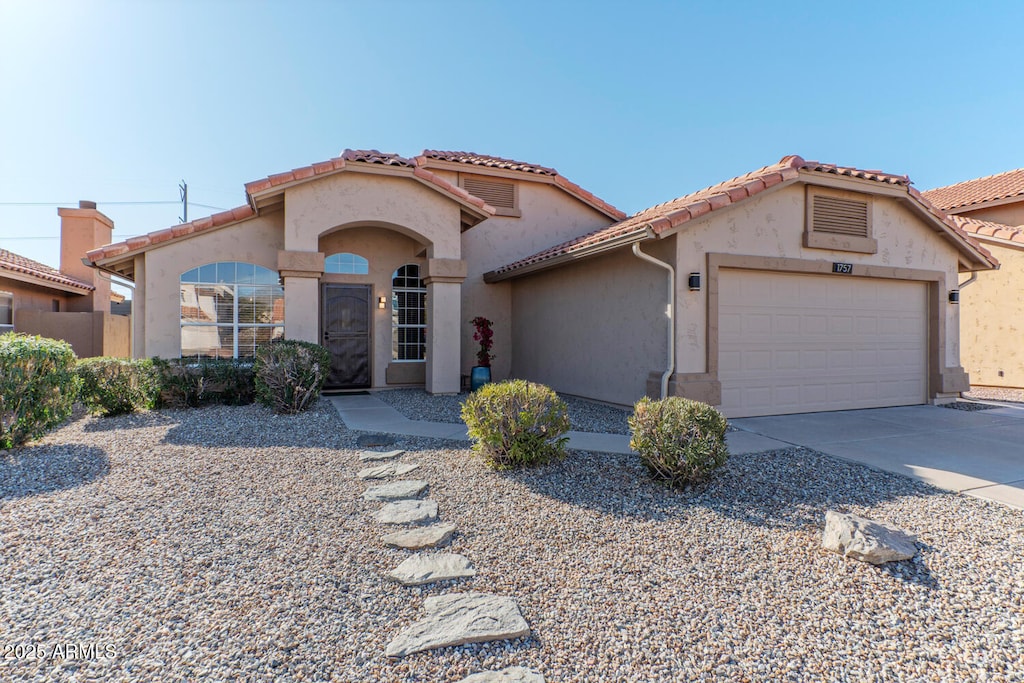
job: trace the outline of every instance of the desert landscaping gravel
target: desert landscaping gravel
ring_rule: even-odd
[[[478,671],[524,665],[542,672],[548,681],[1024,681],[1024,513],[800,449],[733,457],[710,483],[679,493],[654,484],[632,456],[572,452],[563,462],[512,474],[489,472],[459,443],[400,437],[389,447],[407,450],[399,460],[421,464],[414,477],[427,481],[441,521],[459,528],[445,551],[465,555],[477,576],[418,587],[402,587],[386,577],[410,552],[383,546],[380,537],[395,530],[370,518],[383,505],[360,497],[373,482],[358,481],[357,432],[348,431],[326,400],[298,417],[275,416],[261,407],[217,407],[103,419],[80,417],[35,444],[0,455],[0,681],[124,681],[153,680],[456,681]],[[384,654],[388,642],[422,615],[424,598],[459,590],[513,596],[532,630],[531,637],[436,650],[389,661]],[[820,549],[825,510],[849,511],[919,535],[918,559],[875,568]],[[67,657],[67,644],[96,647],[89,657]]]
[[[1024,390],[1020,389],[1015,389],[995,387],[972,387],[971,391],[963,393],[963,397],[974,399],[1018,403],[1024,403]]]

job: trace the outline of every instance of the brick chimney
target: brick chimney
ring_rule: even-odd
[[[95,201],[81,200],[78,208],[58,208],[58,213],[61,218],[61,248],[60,271],[67,275],[93,285],[96,290],[83,297],[68,298],[67,311],[110,311],[110,298],[111,290],[109,281],[100,277],[97,270],[85,265],[82,261],[87,251],[112,242],[113,221],[105,215],[97,210]]]

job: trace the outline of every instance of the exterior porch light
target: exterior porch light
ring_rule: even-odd
[[[378,308],[382,310],[386,309],[387,304],[387,300],[385,296],[379,296],[377,304]]]
[[[690,291],[700,291],[701,287],[701,275],[699,272],[689,273],[688,280],[688,286]]]
[[[948,294],[948,299],[949,303],[954,305],[959,303],[959,290],[950,290]]]

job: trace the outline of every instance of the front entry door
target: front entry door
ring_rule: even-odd
[[[325,385],[334,388],[350,388],[367,387],[371,386],[370,361],[370,341],[371,287],[364,285],[324,284],[322,288],[322,318],[323,344],[332,355],[331,371]]]

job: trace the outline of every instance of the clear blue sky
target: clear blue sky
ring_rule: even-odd
[[[0,0],[0,247],[57,266],[59,223],[55,206],[10,206],[16,202],[96,202],[116,222],[115,240],[177,224],[181,204],[127,206],[107,202],[178,201],[178,181],[188,181],[191,202],[225,208],[244,204],[244,182],[335,156],[344,148],[373,148],[412,156],[424,148],[468,150],[545,164],[629,213],[776,161],[786,154],[910,175],[921,190],[1024,166],[1024,82],[1021,78],[1024,2],[706,2],[418,2],[95,1]],[[190,219],[214,212],[192,205]]]

